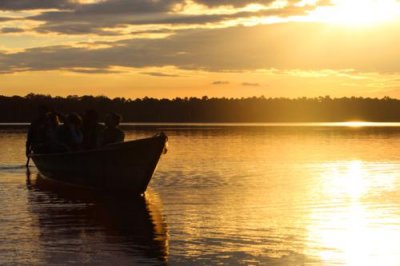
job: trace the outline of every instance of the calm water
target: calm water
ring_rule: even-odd
[[[49,182],[38,175],[33,166],[28,174],[24,166],[24,128],[20,126],[10,128],[0,127],[0,204],[0,264],[19,265],[68,265],[72,264],[121,265],[143,264],[156,265],[167,263],[173,265],[203,264],[248,265],[400,265],[400,126],[354,127],[323,125],[280,127],[259,125],[255,127],[245,126],[192,125],[188,126],[160,125],[129,127],[127,134],[128,139],[149,136],[162,129],[170,137],[168,154],[164,156],[144,198],[136,198],[125,196],[96,195],[91,192]]]

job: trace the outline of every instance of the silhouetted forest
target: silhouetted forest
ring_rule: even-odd
[[[295,99],[255,97],[235,99],[231,98],[209,98],[205,96],[201,98],[190,98],[158,99],[152,98],[134,99],[116,98],[112,99],[102,96],[81,96],[53,97],[45,95],[29,94],[24,97],[16,96],[0,96],[0,122],[27,122],[34,119],[38,105],[46,105],[60,113],[76,112],[81,113],[88,109],[96,109],[102,118],[107,113],[113,111],[122,115],[124,122],[334,122],[354,120],[373,121],[400,121],[400,100],[387,97],[381,98],[362,98],[358,97],[330,98],[329,96],[313,98],[299,98]]]

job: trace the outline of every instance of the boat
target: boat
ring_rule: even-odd
[[[105,146],[97,149],[45,154],[31,154],[30,156],[40,173],[47,178],[72,184],[102,190],[127,192],[140,195],[144,193],[155,171],[157,165],[162,154],[166,152],[166,147],[168,138],[164,133],[160,133],[152,137],[142,139],[111,144]]]

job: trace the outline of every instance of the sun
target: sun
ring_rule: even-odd
[[[400,3],[396,0],[331,0],[332,5],[327,7],[320,8],[316,10],[311,15],[314,19],[332,24],[352,26],[361,26],[378,24],[392,21],[400,17]]]

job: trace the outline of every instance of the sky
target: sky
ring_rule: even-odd
[[[0,95],[23,95],[35,93],[63,96],[72,95],[103,95],[111,97],[141,98],[145,96],[159,98],[192,97],[250,97],[255,96],[295,98],[325,96],[338,97],[351,96],[400,98],[400,1],[393,0],[170,0],[0,0]]]

